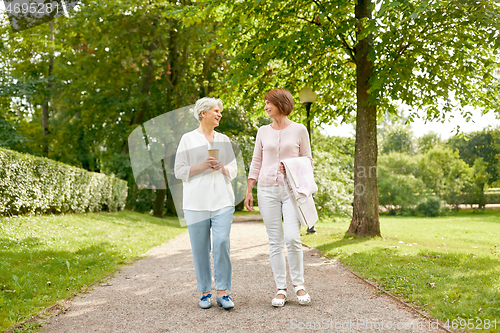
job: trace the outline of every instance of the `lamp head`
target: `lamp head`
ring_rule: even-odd
[[[317,94],[309,87],[303,87],[299,92],[299,98],[302,104],[310,103],[311,104],[314,102],[317,96]]]

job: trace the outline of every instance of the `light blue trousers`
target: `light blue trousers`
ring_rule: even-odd
[[[212,284],[211,265],[210,261],[211,241],[210,228],[212,231],[214,274],[215,285],[217,290],[231,290],[231,280],[232,268],[230,260],[230,241],[229,237],[234,211],[234,206],[229,206],[213,212],[206,211],[202,212],[189,210],[184,210],[184,215],[188,228],[192,251],[197,281],[197,289],[202,293],[211,291]]]

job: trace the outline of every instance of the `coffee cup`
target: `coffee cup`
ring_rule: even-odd
[[[208,150],[209,156],[215,159],[215,160],[219,161],[219,149],[215,148],[213,148]]]

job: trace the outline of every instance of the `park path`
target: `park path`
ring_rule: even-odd
[[[246,217],[247,221],[234,222],[231,233],[231,255],[233,267],[232,289],[231,293],[236,307],[229,312],[215,306],[204,311],[197,306],[200,295],[196,290],[196,281],[188,234],[183,234],[148,252],[147,256],[130,266],[126,266],[112,278],[90,291],[78,296],[72,301],[66,304],[63,312],[50,318],[43,325],[45,333],[88,333],[92,332],[119,333],[202,332],[214,331],[235,332],[273,332],[308,331],[316,326],[315,330],[335,332],[443,332],[429,325],[429,320],[417,317],[406,308],[386,295],[375,293],[373,288],[354,276],[337,261],[323,259],[317,250],[304,247],[305,285],[313,300],[309,306],[299,306],[294,294],[289,292],[289,302],[282,308],[272,308],[271,301],[276,290],[269,261],[267,236],[264,225],[257,221],[248,221],[253,217]],[[289,291],[293,285],[288,281]]]

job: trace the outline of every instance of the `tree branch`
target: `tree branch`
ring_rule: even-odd
[[[410,41],[404,46],[403,47],[403,42],[400,43],[399,50],[397,53],[396,57],[394,58],[394,62],[398,60],[406,51],[412,44],[412,42]],[[420,32],[417,36],[422,37],[422,34],[426,32],[430,27],[428,23]]]
[[[299,19],[301,19],[309,23],[319,26],[321,26],[321,23],[319,23],[315,21],[311,21],[305,18],[298,16],[296,17]]]
[[[426,39],[429,35],[430,36],[446,31],[450,31],[448,30],[453,27],[452,26],[448,26],[448,27],[444,26],[444,29],[436,31],[425,36],[423,36],[424,33],[428,31],[431,27],[429,23],[428,22],[420,32],[419,31],[418,37]],[[407,50],[412,43],[410,40],[403,48],[402,42],[401,42],[398,53],[394,59],[394,61],[397,61]],[[451,5],[451,1],[443,10],[445,12]],[[439,25],[441,26],[437,26],[437,29],[438,28],[443,25]],[[315,1],[317,0],[312,0]]]
[[[354,50],[352,47],[351,48],[345,39],[345,38],[339,35],[338,38],[341,42],[353,62],[357,64],[355,55]],[[325,9],[324,8],[318,1],[319,0],[313,0],[313,1],[322,11],[326,13]],[[329,22],[333,24],[337,27],[338,25],[335,21],[330,18],[328,14],[325,15],[325,16]]]

